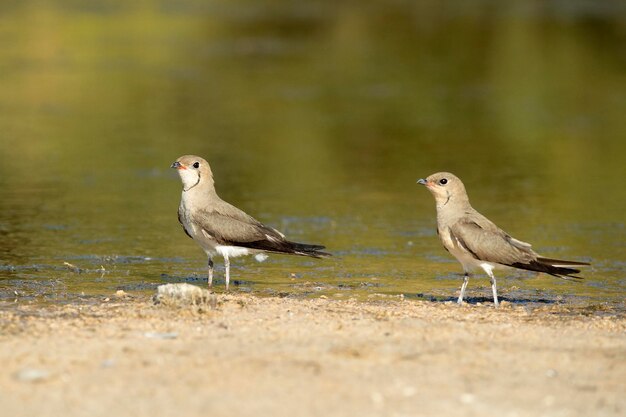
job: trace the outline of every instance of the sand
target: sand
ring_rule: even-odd
[[[507,304],[497,311],[492,304],[458,306],[454,304],[390,298],[370,301],[315,299],[267,298],[235,293],[218,295],[205,308],[155,305],[149,297],[113,297],[94,304],[1,306],[0,313],[0,415],[9,416],[420,416],[626,416],[626,317],[615,313],[563,306],[530,307]]]

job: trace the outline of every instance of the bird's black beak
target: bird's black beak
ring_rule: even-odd
[[[180,162],[176,161],[173,163],[172,164],[170,168],[172,168],[177,169],[181,167],[181,166]]]
[[[419,184],[423,185],[427,185],[428,183],[429,182],[425,179],[420,179],[416,182]]]

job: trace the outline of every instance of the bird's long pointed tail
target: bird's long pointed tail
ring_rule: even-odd
[[[293,242],[289,242],[294,253],[300,255],[313,257],[318,258],[323,258],[332,256],[330,253],[324,252],[321,250],[326,248],[325,246],[319,245],[305,244]]]
[[[519,263],[511,265],[518,268],[532,271],[541,272],[564,279],[582,280],[584,278],[574,275],[581,272],[581,270],[576,268],[571,268],[574,266],[587,266],[591,263],[584,262],[563,260],[539,257],[537,259],[525,264]]]

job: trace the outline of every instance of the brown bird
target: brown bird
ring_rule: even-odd
[[[264,225],[246,213],[221,199],[216,193],[212,171],[207,161],[196,155],[183,155],[170,166],[177,170],[183,185],[182,195],[178,213],[178,218],[186,234],[202,247],[208,257],[208,286],[212,287],[214,263],[212,259],[217,253],[224,258],[225,268],[225,284],[228,291],[230,278],[230,257],[254,255],[260,262],[267,257],[266,253],[294,254],[318,258],[332,256],[322,250],[325,246],[298,243],[287,240],[283,234],[275,229]]]
[[[445,249],[449,252],[462,264],[464,271],[464,279],[457,303],[462,303],[471,272],[480,267],[490,276],[495,307],[499,306],[497,294],[496,280],[493,272],[493,268],[508,267],[546,273],[556,277],[567,279],[583,279],[572,274],[580,273],[579,269],[571,267],[587,265],[590,263],[546,258],[533,251],[530,244],[514,238],[502,230],[471,206],[464,186],[460,179],[451,173],[440,172],[423,179],[418,179],[418,183],[426,186],[435,198],[437,211],[437,231]]]

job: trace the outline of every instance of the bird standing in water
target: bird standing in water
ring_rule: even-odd
[[[496,280],[493,272],[493,268],[508,267],[546,273],[563,279],[583,279],[574,275],[581,272],[575,266],[590,265],[585,262],[569,261],[547,258],[538,254],[531,249],[531,244],[515,239],[501,229],[471,206],[464,186],[460,179],[451,173],[440,172],[423,179],[418,179],[418,183],[424,185],[433,195],[436,201],[437,215],[437,232],[445,249],[449,252],[462,264],[464,271],[464,279],[457,303],[462,303],[471,272],[480,267],[490,277],[495,307],[499,305],[497,294]]]
[[[170,166],[177,170],[183,185],[182,195],[178,213],[178,218],[186,234],[202,247],[208,257],[208,286],[212,287],[214,263],[212,259],[217,253],[224,258],[225,270],[225,287],[229,290],[230,272],[230,258],[245,255],[255,255],[258,261],[267,258],[266,253],[292,254],[320,258],[331,256],[329,253],[323,252],[324,246],[298,243],[287,240],[283,234],[275,229],[264,225],[246,213],[221,199],[216,193],[212,172],[207,161],[196,155],[183,155]]]

